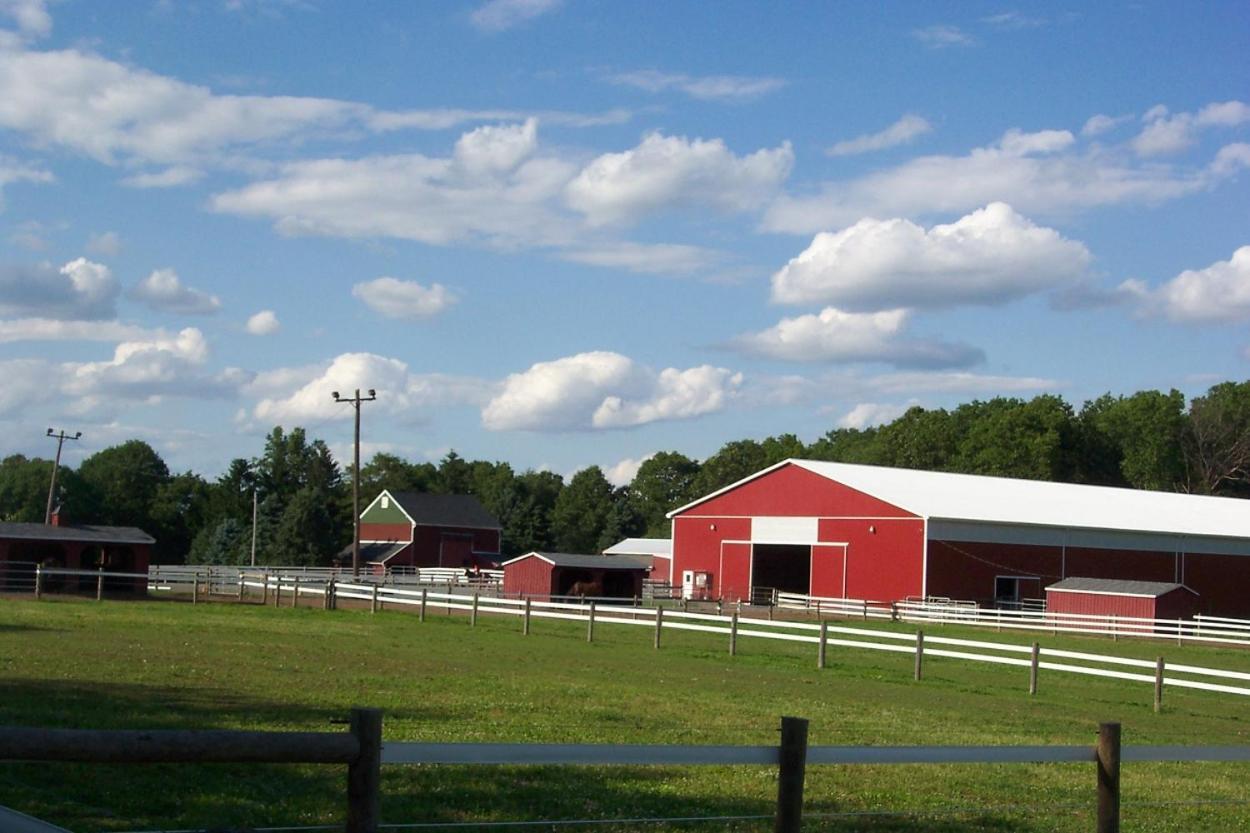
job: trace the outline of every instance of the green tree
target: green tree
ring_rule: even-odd
[[[1187,468],[1186,485],[1188,491],[1203,494],[1244,497],[1250,494],[1250,381],[1241,383],[1227,382],[1213,386],[1206,394],[1191,401],[1183,448]]]
[[[29,459],[19,453],[0,460],[0,521],[42,523],[44,519],[53,461],[39,458]]]
[[[153,508],[160,490],[171,479],[168,467],[158,453],[145,442],[135,439],[103,450],[85,459],[78,469],[79,476],[96,494],[100,502],[91,519],[96,523],[138,527],[155,533]],[[87,520],[71,510],[72,517],[77,521]]]
[[[468,462],[452,449],[440,462],[438,469],[437,491],[446,494],[471,494],[473,485],[471,468]]]
[[[695,497],[709,494],[743,478],[767,466],[767,453],[761,444],[754,440],[746,439],[730,442],[721,447],[715,454],[703,461],[692,488],[692,492]]]
[[[149,510],[153,526],[149,531],[156,539],[153,555],[153,563],[184,563],[188,557],[193,540],[200,529],[206,527],[211,512],[210,486],[197,474],[188,472],[173,477],[159,486]]]
[[[595,551],[600,552],[626,538],[643,536],[648,533],[645,517],[636,504],[632,490],[625,486],[613,491],[611,508],[606,519],[604,528]],[[658,537],[668,537],[667,527]]]
[[[214,524],[203,526],[196,535],[190,549],[187,563],[211,565],[246,565],[250,563],[250,525],[245,525],[236,519],[227,517]]]
[[[1156,391],[1142,391],[1127,397],[1113,397],[1108,394],[1084,405],[1079,420],[1083,429],[1081,455],[1081,465],[1084,470],[1099,472],[1106,478],[1105,468],[1112,462],[1118,482],[1140,489],[1176,491],[1185,481],[1184,439],[1186,427],[1185,398],[1179,391],[1173,390],[1166,394]],[[1090,482],[1100,482],[1091,477]]]
[[[554,530],[552,519],[556,503],[564,487],[563,479],[553,472],[528,470],[515,478],[513,486],[516,492],[515,510],[505,518],[499,518],[503,527],[502,546],[505,555],[515,555],[533,551],[551,551],[556,549]]]
[[[298,491],[291,499],[283,512],[270,545],[271,550],[282,564],[297,566],[326,566],[340,549],[341,525],[337,521],[324,493],[312,486],[306,486]]]
[[[760,443],[764,456],[766,466],[770,466],[787,459],[805,457],[807,450],[805,446],[797,436],[791,433],[787,433],[772,437],[768,437]]]
[[[396,455],[378,452],[361,469],[361,487],[362,500],[370,500],[384,490],[395,492],[430,492],[435,490],[437,479],[437,469],[430,463],[413,464]]]
[[[622,507],[622,511],[630,510],[637,513],[641,518],[645,534],[652,537],[669,537],[669,522],[666,517],[666,513],[692,500],[696,479],[700,472],[700,464],[677,452],[659,452],[642,463],[628,488],[629,507]],[[623,522],[627,519],[623,515],[618,519]]]
[[[939,471],[948,470],[956,453],[959,438],[956,433],[956,423],[945,409],[927,410],[920,407],[911,407],[901,416],[879,429],[878,436],[882,464],[903,468]]]
[[[1042,395],[1026,403],[1018,399],[998,398],[984,402],[977,401],[957,408],[952,417],[961,435],[952,470],[967,473],[1040,480],[1069,481],[1075,480],[1078,436],[1071,407],[1058,396]]]
[[[809,458],[817,460],[860,464],[879,465],[883,463],[882,441],[876,426],[865,429],[849,428],[837,428],[828,432],[808,448],[806,453]]]
[[[606,527],[609,514],[612,508],[612,488],[599,466],[591,466],[576,473],[567,486],[558,494],[552,514],[552,524],[556,546],[561,552],[578,553],[594,553]]]

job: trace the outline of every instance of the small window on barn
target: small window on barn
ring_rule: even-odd
[[[386,495],[382,495],[380,503],[382,509],[389,509],[389,497]]]

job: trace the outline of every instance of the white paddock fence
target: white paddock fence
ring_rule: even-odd
[[[776,602],[779,609],[811,611],[818,614],[852,618],[899,621],[921,624],[956,624],[1007,630],[1020,630],[1101,635],[1117,638],[1121,636],[1176,641],[1179,645],[1185,641],[1250,646],[1250,620],[1198,615],[1191,619],[1152,619],[1118,616],[1049,612],[1042,610],[982,609],[973,603],[944,600],[912,600],[888,603],[873,601],[820,597],[789,593],[777,593]]]

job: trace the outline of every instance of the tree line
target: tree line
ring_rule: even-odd
[[[676,451],[660,452],[644,461],[629,484],[615,488],[596,465],[565,478],[549,471],[516,471],[506,462],[463,459],[453,450],[435,465],[380,452],[360,469],[362,502],[383,490],[475,495],[501,523],[505,556],[531,551],[597,552],[627,536],[668,537],[667,511],[790,457],[1244,498],[1250,496],[1250,381],[1220,383],[1187,403],[1181,392],[1142,391],[1128,396],[1106,395],[1084,403],[1079,412],[1057,395],[976,400],[950,410],[913,407],[888,424],[867,428],[835,428],[808,445],[792,434],[731,441],[701,462]],[[155,563],[247,564],[252,554],[254,497],[257,564],[328,565],[351,538],[351,472],[340,466],[321,439],[310,440],[303,429],[275,427],[257,458],[233,460],[222,475],[211,481],[191,471],[175,475],[152,447],[137,438],[98,452],[59,474],[57,499],[68,522],[136,526],[156,537]],[[0,520],[42,522],[52,461],[13,454],[0,462]]]

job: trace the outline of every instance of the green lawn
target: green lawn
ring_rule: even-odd
[[[152,602],[106,603],[60,599],[48,602],[0,600],[0,722],[18,725],[105,728],[223,728],[328,730],[354,704],[385,708],[385,736],[391,740],[773,744],[782,713],[809,718],[813,744],[1091,744],[1099,720],[1122,720],[1126,743],[1250,744],[1250,699],[1168,689],[1164,714],[1153,714],[1150,685],[1044,673],[1038,697],[1026,696],[1027,670],[930,658],[923,683],[911,680],[911,656],[831,648],[826,670],[815,669],[814,646],[742,638],[732,659],[721,636],[672,631],[656,653],[649,628],[600,624],[590,646],[582,624],[534,619],[532,636],[522,637],[518,619],[483,616],[473,629],[464,617],[432,613],[424,625],[408,612],[334,611]],[[0,765],[0,802],[80,831],[319,824],[342,818],[344,769],[312,766],[186,766]],[[776,789],[775,770],[763,767],[669,768],[530,768],[386,767],[384,773],[383,820],[399,822],[769,814]],[[936,831],[1084,831],[1092,828],[1093,765],[1000,766],[812,767],[808,774],[807,830]],[[1124,829],[1147,831],[1230,830],[1250,828],[1249,797],[1247,765],[1198,764],[1124,765]],[[1041,638],[1042,644],[1236,669],[1248,669],[1247,652],[1098,638]],[[944,810],[973,807],[992,810],[888,819],[866,816],[819,819],[819,814]],[[645,830],[772,829],[768,822],[645,826]],[[998,639],[983,629],[929,627],[926,633]],[[1001,639],[1028,642],[1032,635],[1003,633]],[[1196,802],[1185,806],[1146,806],[1163,801]]]

